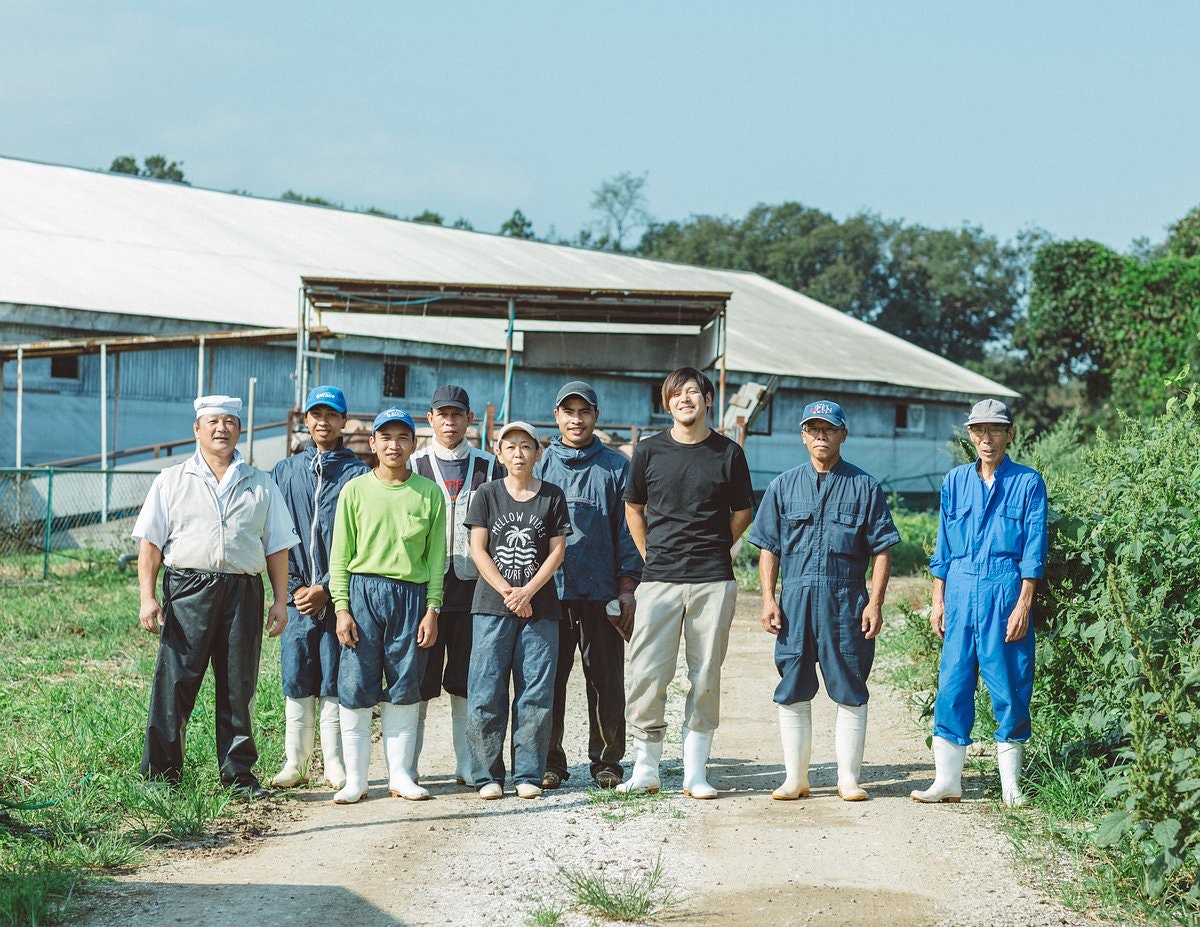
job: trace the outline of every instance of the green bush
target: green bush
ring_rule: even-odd
[[[1042,610],[1049,628],[1039,641],[1034,726],[1064,768],[1099,760],[1106,776],[1107,814],[1095,838],[1117,863],[1116,877],[1134,880],[1139,894],[1200,912],[1200,761],[1196,758],[1200,737],[1200,442],[1200,397],[1195,388],[1169,401],[1162,417],[1145,421],[1123,420],[1119,437],[1100,435],[1081,457],[1043,462],[1052,501],[1052,539]]]

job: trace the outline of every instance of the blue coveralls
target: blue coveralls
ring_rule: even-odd
[[[1042,579],[1048,546],[1046,521],[1047,499],[1044,481],[1034,469],[1014,463],[1005,455],[989,490],[972,463],[953,468],[943,481],[937,542],[929,567],[934,577],[945,580],[945,629],[934,718],[934,735],[960,745],[970,745],[975,715],[974,697],[978,675],[982,675],[991,697],[997,724],[995,741],[1025,742],[1030,736],[1030,699],[1032,694],[1035,640],[1032,625],[1022,640],[1004,643],[1008,619],[1017,601],[1023,579]]]
[[[298,699],[314,696],[336,697],[340,647],[336,634],[336,618],[331,600],[321,614],[313,617],[301,614],[291,601],[292,593],[301,586],[320,585],[329,590],[329,554],[338,497],[345,483],[370,469],[353,452],[343,446],[322,453],[310,445],[301,453],[279,461],[270,474],[279,487],[294,521],[300,544],[289,551],[288,591],[288,620],[281,642],[282,685],[285,696]]]
[[[816,471],[809,462],[780,475],[767,487],[748,541],[780,558],[782,584],[779,601],[783,621],[775,643],[775,662],[781,678],[773,699],[782,705],[811,700],[818,690],[816,663],[820,665],[831,698],[840,705],[865,705],[869,697],[866,682],[873,662],[875,641],[865,639],[860,620],[869,599],[865,579],[870,558],[900,541],[880,484],[865,471],[841,459],[818,486]]]

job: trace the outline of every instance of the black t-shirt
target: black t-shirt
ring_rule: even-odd
[[[523,587],[538,571],[549,555],[551,538],[571,534],[569,514],[564,493],[559,487],[543,480],[536,494],[529,501],[519,502],[511,496],[503,480],[496,480],[482,485],[476,492],[468,510],[466,522],[469,526],[488,528],[488,552],[497,568],[512,587]],[[476,584],[472,606],[472,613],[516,617],[504,604],[503,597],[482,577]],[[555,584],[552,578],[534,594],[532,601],[533,618],[561,618],[560,606]]]
[[[647,556],[642,581],[691,583],[733,580],[729,520],[732,512],[752,508],[753,496],[749,468],[741,446],[713,430],[699,444],[689,445],[676,442],[666,430],[636,444],[625,495],[626,502],[645,505]]]

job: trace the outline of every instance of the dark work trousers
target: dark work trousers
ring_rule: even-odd
[[[586,685],[588,706],[590,771],[593,777],[606,768],[621,777],[626,735],[624,675],[624,641],[607,616],[604,602],[576,601],[562,602],[550,745],[547,760],[547,770],[556,772],[565,779],[569,778],[567,759],[563,747],[567,688],[577,646],[580,652]]]
[[[425,701],[438,697],[443,688],[452,695],[466,697],[472,641],[472,614],[468,611],[448,611],[443,609],[438,616],[438,634],[436,644],[427,650],[426,668],[421,684],[421,700]]]
[[[260,576],[167,569],[163,581],[163,625],[152,688],[141,770],[143,776],[179,781],[184,761],[186,728],[210,660],[214,672],[216,753],[223,785],[246,784],[252,777],[252,768],[258,757],[252,731],[252,706],[257,684],[264,622],[264,591]]]

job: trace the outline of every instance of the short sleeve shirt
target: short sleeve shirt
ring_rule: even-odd
[[[569,514],[564,494],[560,488],[543,480],[536,494],[529,501],[519,502],[511,496],[502,479],[483,484],[476,492],[467,514],[466,524],[472,527],[482,527],[488,529],[488,552],[494,564],[506,581],[513,587],[523,587],[538,571],[549,556],[551,538],[571,534]],[[472,613],[510,617],[516,617],[505,605],[502,596],[484,579],[476,583],[472,607]],[[532,597],[533,618],[560,618],[560,605],[554,581],[548,581]]]

